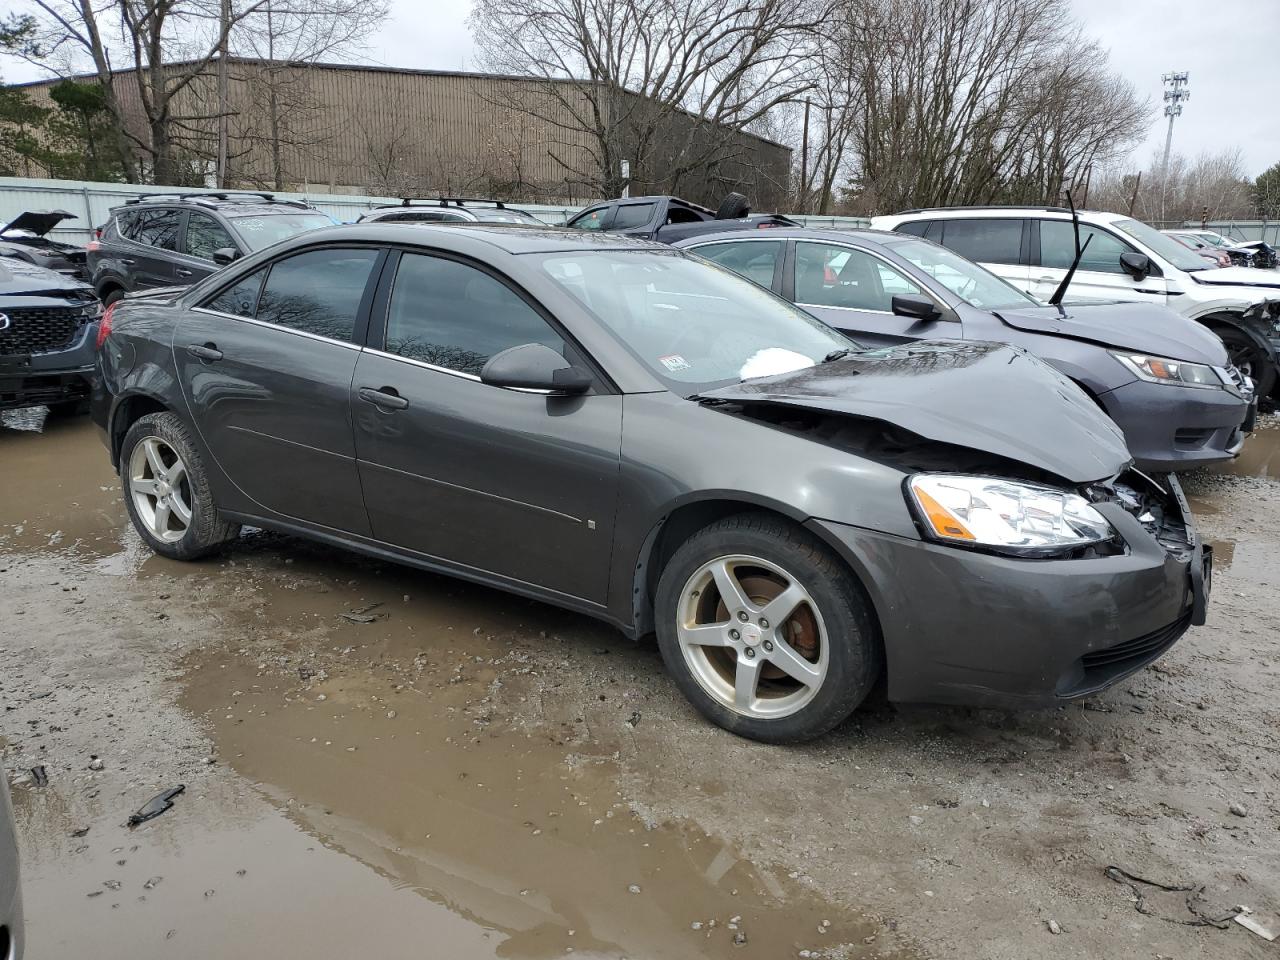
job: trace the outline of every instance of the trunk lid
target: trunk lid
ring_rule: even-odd
[[[924,341],[871,351],[781,375],[759,378],[703,392],[702,399],[806,409],[884,421],[934,441],[962,446],[1023,463],[1078,484],[1114,477],[1132,461],[1120,430],[1090,398],[1064,376],[1027,352],[1008,345],[976,341]]]

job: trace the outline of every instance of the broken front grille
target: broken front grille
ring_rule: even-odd
[[[0,355],[18,355],[42,353],[65,348],[71,343],[88,318],[82,306],[49,308],[13,308],[2,311],[9,321],[7,327],[0,323]]]

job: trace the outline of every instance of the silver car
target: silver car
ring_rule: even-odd
[[[7,779],[0,767],[0,960],[20,960],[23,954],[23,925],[18,852]]]

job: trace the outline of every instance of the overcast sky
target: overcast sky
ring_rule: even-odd
[[[1276,108],[1275,57],[1280,45],[1280,3],[1275,0],[1071,0],[1086,31],[1110,50],[1112,66],[1152,101],[1151,131],[1147,143],[1137,149],[1132,161],[1135,169],[1145,166],[1153,151],[1161,150],[1166,127],[1162,112],[1161,74],[1176,70],[1190,71],[1192,96],[1175,126],[1174,151],[1190,155],[1239,145],[1249,174],[1253,177],[1280,160],[1280,112]],[[475,50],[466,22],[471,0],[393,0],[392,17],[369,46],[367,61],[408,68],[464,70],[474,68]],[[40,75],[26,65],[0,60],[6,81],[33,79]]]

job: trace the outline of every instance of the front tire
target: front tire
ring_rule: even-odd
[[[1252,378],[1255,384],[1255,391],[1259,397],[1266,397],[1270,395],[1276,383],[1276,372],[1274,360],[1246,334],[1234,328],[1226,327],[1215,329],[1227,349],[1230,362],[1246,375]]]
[[[127,508],[134,526],[151,549],[171,559],[193,560],[209,554],[239,534],[239,526],[220,521],[211,493],[203,461],[183,421],[172,412],[146,414],[134,423],[125,436],[120,457],[120,478]]]
[[[744,737],[771,743],[790,743],[819,737],[847,718],[869,693],[881,673],[881,649],[866,598],[850,572],[825,545],[791,522],[766,514],[738,514],[723,519],[696,533],[678,549],[664,568],[658,584],[655,615],[659,646],[668,671],[689,701],[712,722]]]

